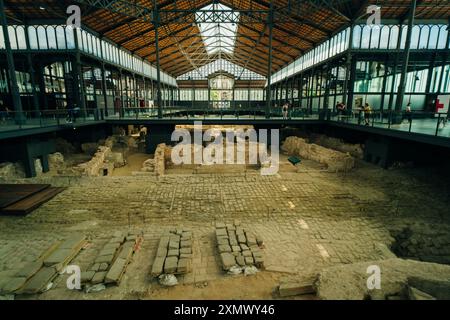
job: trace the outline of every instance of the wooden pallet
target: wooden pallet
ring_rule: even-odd
[[[9,206],[19,201],[51,187],[51,185],[47,184],[0,184],[0,208],[4,208]]]
[[[39,207],[43,204],[47,202],[58,194],[65,190],[65,188],[49,187],[41,191],[19,201],[7,207],[0,209],[0,214],[5,215],[26,215],[30,213]]]

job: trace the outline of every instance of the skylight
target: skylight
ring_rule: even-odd
[[[208,54],[211,55],[222,52],[222,53],[233,54],[236,39],[236,35],[238,26],[237,23],[227,22],[219,22],[222,21],[239,21],[239,13],[217,12],[221,10],[226,11],[232,11],[232,9],[219,3],[211,4],[203,8],[198,12],[196,14],[196,21],[199,28]],[[214,13],[210,10],[216,10]],[[204,14],[209,12],[212,14]],[[232,17],[232,19],[228,18]]]

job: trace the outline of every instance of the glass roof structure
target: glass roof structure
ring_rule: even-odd
[[[211,15],[209,19],[202,19],[199,12],[197,12],[196,17],[197,24],[199,28],[207,51],[209,55],[212,55],[220,52],[232,55],[234,50],[237,30],[238,26],[236,23],[230,23],[216,22],[224,20],[224,16],[221,19],[220,15],[224,15],[227,13],[220,13],[220,10],[229,11],[233,9],[219,3],[211,4],[201,9],[202,12],[207,12],[210,10],[216,10],[215,13],[211,12]],[[235,21],[239,21],[239,13],[233,13]]]
[[[204,80],[208,78],[211,74],[218,73],[226,73],[232,75],[239,80],[265,80],[265,77],[242,67],[236,64],[224,59],[218,59],[187,73],[177,78],[177,80]]]

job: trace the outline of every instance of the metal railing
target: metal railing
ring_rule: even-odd
[[[415,111],[409,113],[403,112],[376,110],[369,113],[357,110],[341,113],[330,111],[314,111],[298,108],[291,108],[286,115],[280,107],[272,107],[267,114],[265,107],[242,107],[220,108],[205,107],[201,108],[179,107],[163,107],[162,112],[162,120],[187,120],[191,121],[214,120],[281,120],[286,122],[300,120],[325,120],[349,124],[396,130],[411,133],[417,133],[450,138],[450,125],[447,125],[448,119],[448,113],[439,113]],[[119,109],[109,108],[107,110],[99,109],[71,110],[50,110],[15,112],[11,111],[0,111],[0,132],[37,128],[68,125],[73,126],[107,120],[158,120],[158,108],[123,108]]]
[[[369,113],[356,110],[354,111],[339,113],[330,111],[327,118],[332,121],[371,127],[402,131],[410,133],[417,133],[443,137],[450,137],[450,126],[447,125],[448,119],[448,113],[429,112],[419,111],[406,112],[406,111],[399,112],[391,110],[375,110]]]
[[[10,111],[0,111],[0,132],[27,129],[32,129],[56,126],[86,124],[84,123],[96,122],[105,120],[104,113],[102,109],[85,109],[81,110],[51,110],[29,111],[18,112]]]

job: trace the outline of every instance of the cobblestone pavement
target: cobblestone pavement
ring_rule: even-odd
[[[41,295],[29,298],[52,299],[94,299],[117,298],[143,299],[186,298],[271,298],[273,293],[268,291],[268,286],[274,288],[282,278],[307,277],[316,274],[326,266],[378,259],[377,243],[391,245],[394,239],[390,233],[410,225],[425,225],[432,228],[448,228],[450,224],[448,190],[425,173],[415,170],[399,170],[387,171],[362,163],[353,173],[336,174],[323,171],[318,164],[306,161],[299,173],[283,169],[278,176],[264,177],[254,171],[238,174],[181,175],[171,174],[160,178],[149,177],[69,178],[65,177],[37,178],[35,182],[50,182],[54,185],[68,186],[67,190],[26,217],[0,217],[0,284],[28,261],[32,261],[53,242],[75,232],[82,232],[90,238],[90,246],[78,255],[73,263],[86,268],[98,250],[115,231],[136,231],[144,233],[144,241],[128,269],[121,286],[96,293],[88,294],[65,289],[64,276],[59,277],[53,289]],[[262,236],[265,243],[265,263],[268,270],[260,273],[253,280],[243,279],[239,282],[221,272],[213,234],[216,220],[231,223],[238,219],[247,228]],[[193,290],[163,289],[148,277],[161,235],[172,227],[188,228],[194,232],[193,273],[180,277],[181,287],[190,286]],[[225,288],[228,281],[236,290],[215,291],[218,283]]]

